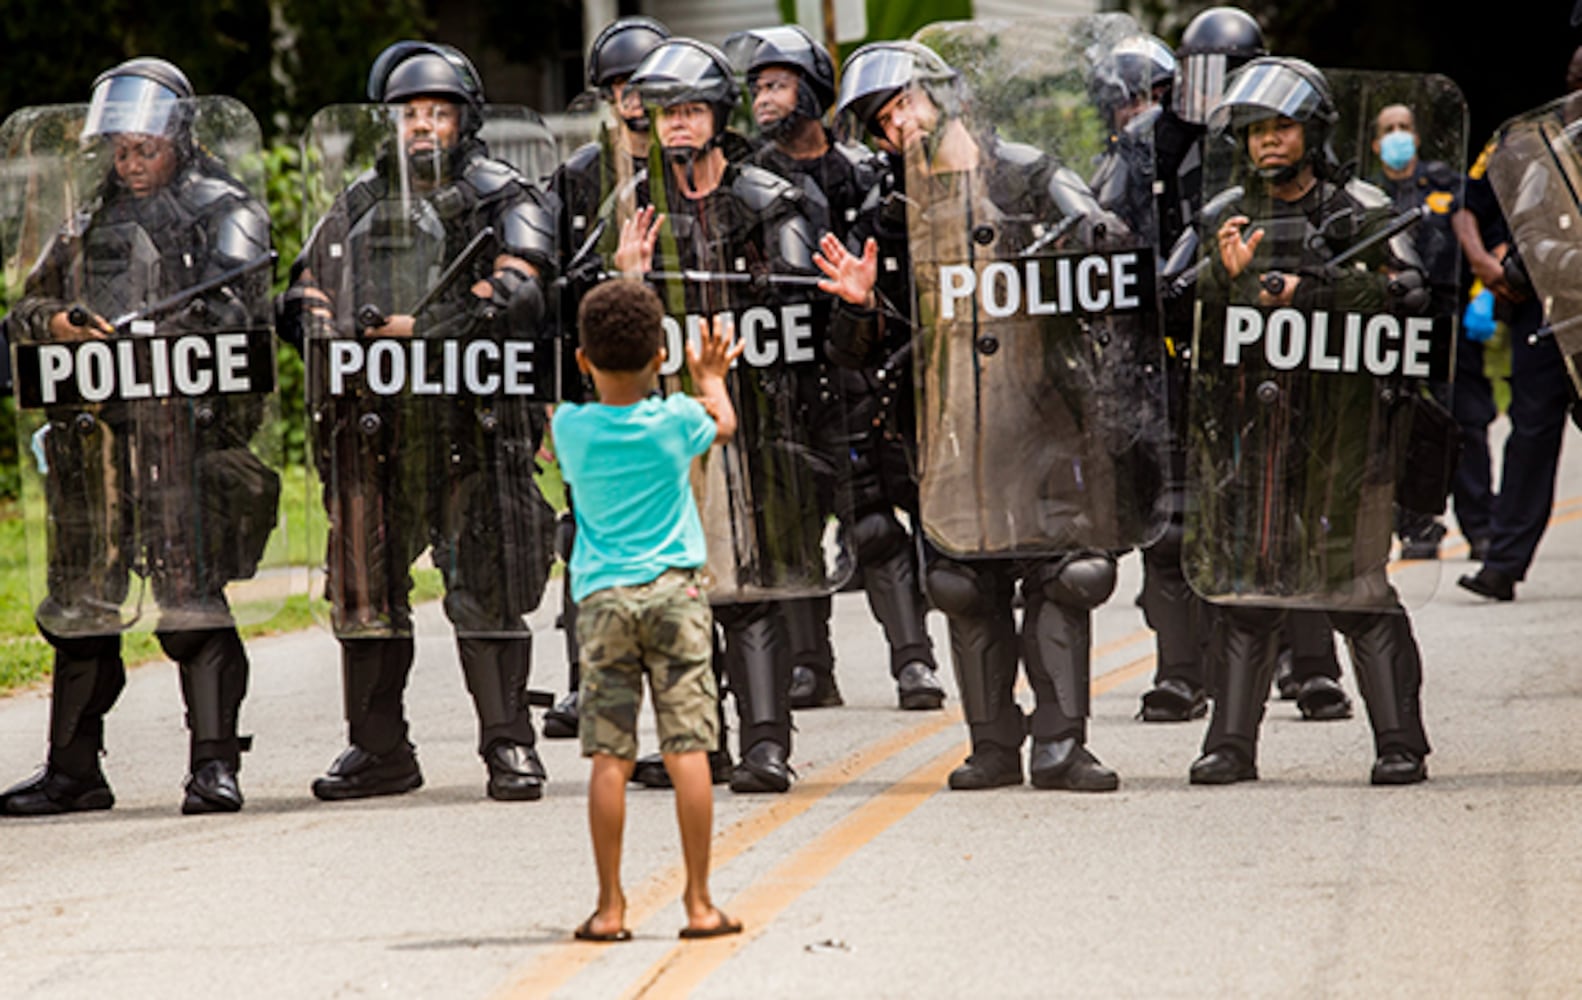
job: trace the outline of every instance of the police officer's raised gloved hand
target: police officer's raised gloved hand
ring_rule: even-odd
[[[814,257],[814,263],[826,276],[817,283],[819,289],[859,308],[872,309],[876,307],[875,285],[877,280],[878,256],[877,242],[872,237],[865,241],[861,256],[854,255],[831,233],[827,233],[819,240],[819,252]]]

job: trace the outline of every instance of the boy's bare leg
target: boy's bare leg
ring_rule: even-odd
[[[721,919],[714,907],[708,884],[712,828],[713,786],[708,754],[701,750],[662,756],[674,787],[677,818],[680,831],[686,879],[683,901],[690,928],[701,929],[717,926]]]
[[[626,787],[636,762],[600,752],[592,757],[592,774],[590,779],[588,815],[599,885],[598,909],[591,919],[589,929],[597,934],[614,933],[625,928],[626,901],[620,879],[620,871],[623,843]]]

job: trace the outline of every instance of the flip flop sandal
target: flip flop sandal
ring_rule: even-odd
[[[583,941],[599,943],[614,943],[630,941],[632,937],[631,931],[625,927],[613,932],[596,932],[591,928],[596,915],[591,916],[574,931],[574,938]]]
[[[714,912],[719,916],[719,923],[712,927],[704,928],[685,927],[679,933],[679,938],[689,940],[704,939],[732,935],[741,933],[743,929],[743,924],[730,918],[722,911],[716,908]]]

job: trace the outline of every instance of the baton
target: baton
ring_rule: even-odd
[[[1070,214],[1056,226],[1032,243],[1021,252],[1020,257],[1031,257],[1046,246],[1056,241],[1067,233],[1084,217],[1080,214]]]
[[[1397,216],[1389,225],[1341,253],[1326,263],[1325,268],[1337,268],[1382,242],[1392,238],[1418,222],[1427,214],[1426,206],[1419,205]],[[1263,276],[1260,282],[1264,289],[1272,295],[1280,295],[1285,289],[1285,276],[1274,271]]]
[[[277,258],[276,252],[272,250],[258,258],[223,272],[211,278],[152,303],[141,310],[133,310],[109,322],[113,330],[118,331],[136,321],[157,318],[170,312],[196,297],[207,293],[268,264],[272,266]],[[83,304],[75,304],[67,310],[67,320],[75,327],[86,327],[92,322],[92,313]]]
[[[463,270],[471,265],[481,253],[487,240],[494,236],[493,226],[486,226],[477,233],[462,249],[441,274],[438,280],[408,313],[414,317],[422,312],[459,277]],[[375,328],[385,325],[389,318],[379,307],[367,302],[356,310],[359,324],[367,328]]]
[[[822,277],[808,275],[780,274],[765,273],[757,274],[734,272],[715,272],[693,269],[684,269],[677,271],[649,271],[644,275],[645,279],[660,281],[674,280],[698,283],[717,283],[804,287],[816,288]]]

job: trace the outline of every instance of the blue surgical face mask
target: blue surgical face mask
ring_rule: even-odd
[[[1380,157],[1383,163],[1392,170],[1400,170],[1406,167],[1416,155],[1416,138],[1410,131],[1398,130],[1386,134],[1380,141]]]

